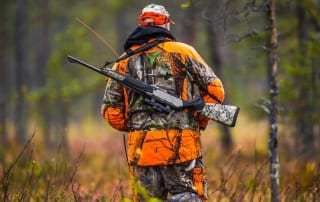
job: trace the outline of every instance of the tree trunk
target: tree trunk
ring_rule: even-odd
[[[61,147],[66,155],[70,154],[70,150],[67,135],[68,122],[68,118],[70,115],[70,104],[65,100],[64,99],[62,95],[61,95],[56,98],[54,102],[55,102],[56,106],[59,106],[55,112],[55,116],[53,120],[53,123],[55,127],[53,127],[53,130],[47,135],[51,134],[48,136],[49,142],[48,148],[52,150],[57,149],[57,147]]]
[[[278,83],[277,79],[278,65],[277,47],[278,45],[277,37],[276,20],[276,0],[271,0],[268,4],[267,18],[268,26],[270,33],[268,45],[269,50],[268,55],[269,82],[270,88],[270,98],[271,102],[269,118],[270,129],[269,142],[269,151],[270,167],[271,201],[274,202],[279,202],[279,160],[277,148],[278,144],[278,124],[277,120],[278,110],[278,105],[277,101],[278,97]]]
[[[38,40],[39,45],[37,58],[36,65],[36,70],[37,74],[36,81],[36,86],[39,87],[43,87],[47,80],[47,62],[49,57],[50,47],[49,30],[50,26],[49,15],[49,0],[48,0],[41,2],[41,10],[42,12],[40,18],[40,36]]]
[[[27,84],[27,79],[28,75],[27,74],[26,59],[25,55],[27,51],[26,50],[26,34],[27,36],[26,29],[26,0],[17,0],[17,6],[15,24],[15,32],[14,36],[15,46],[15,59],[16,63],[15,68],[15,74],[16,90],[17,98],[15,115],[16,135],[17,139],[19,143],[23,143],[26,141],[27,129],[27,104],[26,100]]]
[[[298,99],[299,101],[297,110],[296,125],[296,135],[297,143],[296,148],[299,148],[298,151],[304,153],[310,152],[311,154],[315,150],[314,145],[314,140],[313,123],[310,117],[314,109],[313,108],[312,92],[311,91],[312,85],[306,85],[302,84],[298,86],[299,97]],[[297,68],[301,69],[301,79],[309,83],[313,76],[312,73],[311,62],[312,58],[308,53],[310,41],[309,34],[309,29],[311,24],[307,18],[306,13],[304,6],[304,1],[300,1],[298,0],[296,9],[298,21],[298,30],[299,50],[300,48],[299,54],[300,58],[299,65]]]
[[[40,35],[39,42],[38,55],[36,63],[36,70],[37,74],[36,83],[36,87],[39,89],[43,88],[46,84],[47,80],[47,63],[49,58],[50,48],[50,20],[49,16],[50,12],[49,5],[50,0],[46,0],[41,3],[41,11],[42,11],[40,19],[41,34]],[[50,125],[51,127],[50,118],[50,108],[43,103],[49,103],[48,93],[43,93],[39,101],[39,117],[41,124],[45,142],[45,144],[49,147],[51,143],[50,136]]]
[[[227,89],[227,82],[223,78],[223,73],[222,69],[224,68],[225,64],[226,52],[226,48],[224,38],[224,18],[225,6],[223,2],[219,4],[215,1],[215,7],[212,5],[214,15],[210,17],[209,22],[211,23],[207,23],[207,29],[209,41],[208,46],[211,60],[213,64],[216,75],[221,78],[225,88]],[[225,152],[231,151],[233,144],[232,136],[229,127],[222,125],[218,125],[221,132],[222,136],[221,140],[222,146]],[[228,97],[226,92],[226,97],[224,101],[226,104],[228,101]]]
[[[5,31],[6,23],[5,21],[6,17],[6,2],[5,0],[0,8],[0,25],[1,23],[0,30],[0,145],[5,146],[7,142],[6,117],[6,92],[7,86],[6,75],[5,54],[4,50],[6,49],[5,46],[5,41],[6,35]]]
[[[185,10],[185,12],[183,12],[183,17],[181,21],[181,34],[181,38],[180,40],[185,43],[189,44],[193,46],[195,45],[196,35],[196,25],[197,27],[196,18],[196,9],[192,3],[190,6],[190,7]],[[186,33],[188,34],[185,34]]]

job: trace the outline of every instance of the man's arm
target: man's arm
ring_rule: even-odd
[[[125,105],[124,88],[117,82],[111,79],[107,79],[106,83],[107,82],[103,98],[103,103],[102,103],[100,112],[104,119],[114,128],[121,131],[125,131],[126,129],[126,124]],[[116,69],[118,64],[114,64],[114,69]]]

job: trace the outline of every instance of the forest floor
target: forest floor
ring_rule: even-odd
[[[89,121],[79,127],[78,123],[72,124],[68,130],[68,149],[59,147],[52,151],[46,150],[37,138],[37,134],[24,148],[13,144],[0,151],[0,200],[7,201],[131,201],[131,181],[126,160],[122,133],[116,131],[103,123],[96,124]],[[248,120],[240,118],[236,127],[231,129],[233,141],[232,151],[227,151],[221,147],[220,134],[217,128],[217,124],[210,124],[202,136],[203,151],[207,177],[209,202],[242,201],[270,201],[270,188],[268,142],[268,123],[262,120],[248,125]],[[320,201],[320,154],[296,155],[295,148],[289,133],[280,128],[279,135],[280,178],[279,190],[281,201]]]

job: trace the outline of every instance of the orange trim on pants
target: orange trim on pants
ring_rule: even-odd
[[[207,202],[206,184],[205,177],[205,173],[203,172],[203,168],[199,167],[195,167],[193,170],[193,180],[194,186],[195,186],[197,190],[197,194],[202,197],[203,202]]]

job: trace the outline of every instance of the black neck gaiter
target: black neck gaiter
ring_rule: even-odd
[[[147,42],[152,38],[161,37],[169,38],[173,40],[174,41],[176,40],[172,33],[166,29],[158,26],[139,26],[130,34],[125,43],[124,46],[125,51],[129,49],[132,45],[140,45]]]

